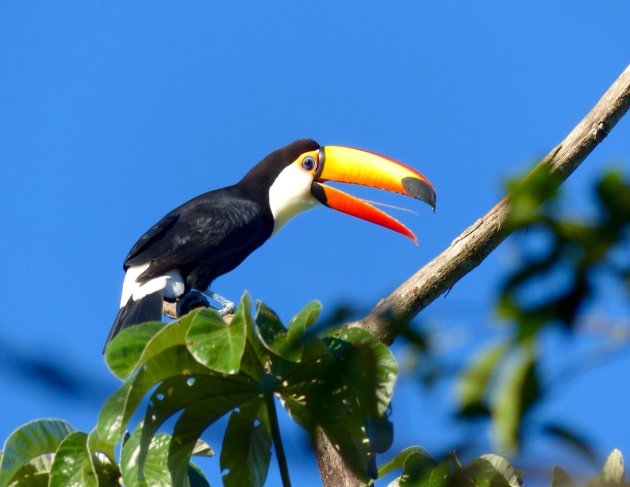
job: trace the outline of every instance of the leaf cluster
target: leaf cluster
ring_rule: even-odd
[[[630,184],[619,172],[611,171],[603,175],[595,185],[596,216],[590,220],[562,217],[559,210],[558,187],[561,180],[541,164],[529,177],[509,183],[511,211],[508,225],[520,245],[528,244],[535,249],[526,253],[505,280],[500,290],[497,308],[499,316],[511,325],[511,335],[502,342],[489,347],[476,356],[459,377],[459,417],[466,420],[491,419],[497,448],[508,453],[514,453],[520,446],[528,412],[546,396],[548,387],[541,375],[539,351],[542,333],[550,327],[560,327],[570,333],[574,332],[582,309],[597,292],[596,279],[603,272],[607,272],[630,291],[630,262],[626,251],[630,246]],[[594,455],[587,442],[567,426],[553,422],[542,425],[542,430],[547,434],[565,442],[593,461]]]
[[[360,329],[345,330],[329,329],[317,336],[307,335],[306,331],[320,315],[321,305],[311,302],[285,326],[271,309],[259,302],[252,318],[250,297],[245,293],[230,324],[226,324],[212,309],[197,309],[171,324],[147,323],[125,329],[107,348],[105,358],[112,372],[124,383],[107,401],[100,412],[96,429],[89,435],[72,431],[68,426],[53,437],[57,440],[45,448],[56,464],[67,466],[51,470],[50,479],[63,475],[80,477],[85,485],[116,485],[119,477],[125,486],[186,485],[204,485],[203,474],[190,462],[203,432],[220,418],[229,415],[219,458],[225,486],[257,486],[265,483],[274,444],[284,479],[288,484],[288,470],[282,449],[275,404],[276,397],[293,419],[310,432],[320,427],[356,475],[367,481],[377,475],[375,455],[389,448],[392,441],[392,427],[387,415],[397,375],[397,364],[389,349],[370,334]],[[16,478],[17,470],[9,468],[2,472],[9,482]],[[5,463],[15,461],[16,454],[9,447],[5,452]],[[114,446],[122,443],[119,464],[114,461]],[[169,418],[175,423],[170,434],[162,432]],[[107,474],[100,483],[86,482]],[[141,419],[131,428],[139,414]]]

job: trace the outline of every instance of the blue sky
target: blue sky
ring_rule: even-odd
[[[419,237],[419,247],[399,235],[323,208],[298,217],[233,273],[216,280],[215,290],[236,300],[245,289],[287,318],[309,300],[320,299],[328,310],[344,300],[366,310],[451,242],[456,235],[497,202],[506,178],[520,173],[562,139],[628,64],[628,27],[630,7],[626,1],[612,1],[595,8],[591,2],[415,2],[163,2],[0,2],[0,206],[3,216],[0,287],[4,311],[0,320],[0,346],[7,352],[0,359],[0,438],[4,438],[17,426],[36,417],[63,417],[83,431],[93,427],[100,403],[117,385],[102,363],[101,348],[118,305],[124,255],[137,238],[164,213],[199,193],[236,182],[252,165],[269,152],[297,138],[312,137],[322,144],[351,145],[383,153],[416,167],[430,178],[438,192],[437,213],[412,201],[351,189],[354,194],[412,208],[419,216],[393,210]],[[629,393],[622,389],[629,360],[621,353],[554,395],[543,414],[560,415],[589,434],[601,454],[618,446],[630,456]],[[501,333],[492,323],[490,308],[499,278],[513,262],[515,255],[509,242],[422,315],[448,344],[458,339],[475,349],[474,339]],[[401,384],[396,413],[414,425],[398,429],[396,448],[418,443],[432,450],[445,445],[448,402],[422,392],[411,379]],[[566,189],[572,213],[589,214],[589,182],[607,166],[629,167],[630,154],[629,119],[623,121],[570,180]],[[72,394],[66,395],[37,378],[58,362],[75,371],[78,378],[56,377],[55,384]],[[315,467],[299,447],[293,449],[296,478],[317,479]],[[589,311],[621,317],[628,314],[617,298],[609,298]],[[218,463],[211,459],[203,466],[217,477]],[[550,346],[565,347],[567,339],[555,338]],[[588,350],[589,337],[576,343]],[[301,437],[289,429],[290,442]],[[278,479],[273,465],[269,478]]]

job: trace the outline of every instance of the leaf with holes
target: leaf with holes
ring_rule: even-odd
[[[254,487],[263,485],[267,476],[271,455],[272,437],[267,408],[264,398],[257,397],[241,405],[238,410],[232,412],[227,426],[221,451],[220,463],[223,474],[223,484],[227,487],[238,487],[246,485]]]
[[[161,433],[151,438],[145,461],[142,465],[136,460],[141,447],[141,432],[139,427],[130,437],[123,447],[121,455],[121,468],[125,487],[169,487],[174,485],[167,463],[171,437],[165,433]],[[187,468],[188,479],[191,485],[204,486],[210,486],[199,469],[190,464]]]
[[[258,385],[252,381],[249,377],[240,375],[232,376],[222,376],[218,374],[211,373],[204,375],[171,377],[162,382],[151,395],[141,428],[141,447],[136,461],[141,465],[144,460],[151,439],[161,425],[169,418],[180,411],[204,401],[212,401],[219,406],[224,403],[226,409],[209,409],[207,419],[209,423],[228,413],[234,406],[250,399],[259,393]],[[193,450],[190,454],[199,454]]]
[[[196,402],[185,409],[177,421],[173,431],[173,437],[169,450],[168,465],[172,475],[174,485],[180,485],[184,482],[187,472],[185,467],[189,462],[198,439],[205,430],[217,420],[229,412],[252,399],[253,395],[249,393],[221,395]]]
[[[129,420],[147,392],[157,384],[171,377],[183,376],[202,375],[210,373],[209,369],[198,363],[183,345],[179,345],[167,349],[152,357],[142,365],[136,375],[129,378],[106,402],[99,414],[97,430],[101,438],[108,443],[114,443],[119,441]]]

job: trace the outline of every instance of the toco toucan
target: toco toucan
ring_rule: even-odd
[[[319,146],[314,140],[296,141],[270,154],[251,169],[237,184],[205,193],[185,203],[167,214],[144,234],[131,249],[124,262],[125,275],[119,311],[108,336],[107,343],[123,329],[134,324],[161,319],[163,300],[177,301],[193,290],[204,293],[216,278],[232,270],[297,214],[320,204],[391,229],[417,241],[413,233],[401,223],[368,203],[322,183],[329,181],[357,184],[391,191],[421,200],[435,209],[436,195],[431,183],[422,174],[394,160],[371,152],[340,146]],[[220,313],[233,312],[234,304],[209,291],[209,297],[223,305]]]

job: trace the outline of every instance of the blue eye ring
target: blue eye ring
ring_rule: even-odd
[[[314,158],[310,156],[306,156],[302,161],[302,167],[306,170],[308,171],[312,171],[316,166],[316,162]]]

